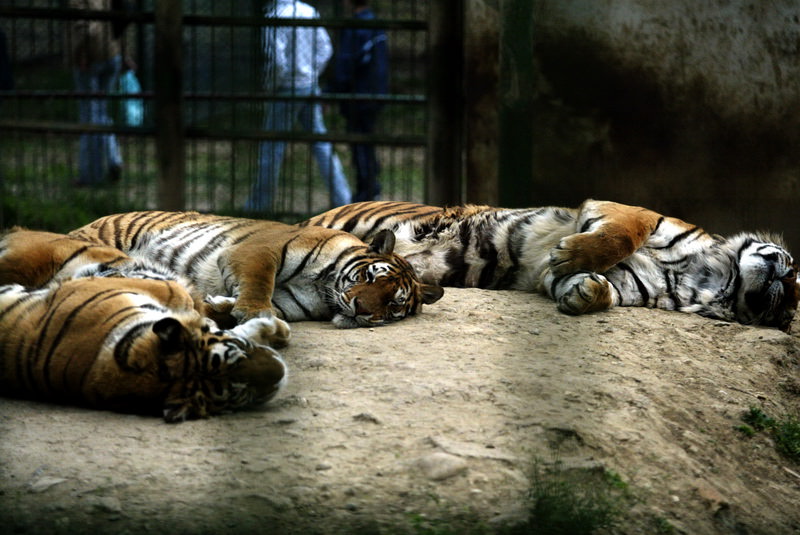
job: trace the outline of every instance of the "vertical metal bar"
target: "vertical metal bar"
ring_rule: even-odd
[[[498,205],[498,104],[499,60],[499,7],[482,0],[467,0],[466,5],[464,32],[464,79],[470,82],[464,84],[465,102],[465,162],[466,202],[479,204]]]
[[[154,61],[155,96],[154,100],[159,184],[159,208],[165,210],[182,210],[185,205],[185,161],[182,82],[183,73],[182,58],[182,0],[162,0],[154,3],[155,23],[155,48]]]
[[[535,80],[533,54],[533,17],[534,3],[529,0],[503,0],[501,10],[500,84],[499,145],[499,200],[501,205],[510,207],[529,206],[535,205],[533,182],[533,154],[534,94]]]
[[[432,204],[458,204],[462,202],[462,154],[461,150],[462,116],[462,66],[463,60],[461,47],[463,4],[460,0],[440,0],[429,5],[429,42],[428,87],[429,102],[428,149],[428,173],[426,201]]]

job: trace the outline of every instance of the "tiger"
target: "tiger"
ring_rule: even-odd
[[[161,416],[170,424],[260,405],[275,397],[287,382],[287,369],[281,356],[268,345],[272,339],[286,337],[280,325],[267,318],[255,318],[228,331],[218,330],[213,322],[201,316],[194,307],[192,296],[177,281],[112,277],[87,277],[52,282],[40,288],[28,288],[19,284],[0,285],[0,391],[6,396],[71,403],[93,408]]]
[[[117,248],[97,244],[62,234],[19,227],[13,227],[0,234],[0,285],[17,284],[30,288],[38,288],[55,282],[92,276],[154,279],[177,281],[192,295],[196,311],[220,324],[231,327],[235,324],[229,316],[230,305],[219,301],[219,297],[203,296],[190,281],[164,266],[146,258],[133,258]]]
[[[559,311],[574,315],[606,310],[615,306],[640,306],[693,313],[730,322],[775,327],[788,332],[800,297],[796,263],[779,236],[766,233],[741,232],[728,238],[708,233],[698,226],[639,207],[608,201],[588,199],[577,208],[549,207],[514,209],[469,205],[442,208],[406,202],[372,201],[341,206],[297,224],[302,228],[317,226],[347,231],[364,240],[387,229],[397,236],[397,251],[412,264],[423,281],[444,286],[523,290],[541,293],[555,300]]]
[[[71,237],[117,248],[131,255],[149,258],[187,278],[205,295],[216,296],[209,301],[217,308],[229,307],[230,313],[239,323],[260,316],[273,316],[289,322],[308,320],[331,321],[337,328],[370,327],[387,324],[418,313],[424,304],[431,304],[442,298],[443,290],[439,285],[421,283],[410,263],[393,252],[396,239],[391,231],[376,232],[368,244],[346,232],[320,228],[303,228],[278,222],[187,212],[146,211],[116,214],[103,217],[70,233]]]

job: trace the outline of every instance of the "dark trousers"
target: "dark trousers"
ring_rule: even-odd
[[[353,202],[376,200],[381,192],[381,186],[377,179],[380,172],[380,165],[377,159],[375,145],[370,143],[355,143],[351,145],[352,163],[356,171],[356,191],[353,196]],[[377,117],[377,111],[365,110],[361,109],[358,113],[348,113],[346,117],[348,131],[353,133],[366,134],[373,134]]]

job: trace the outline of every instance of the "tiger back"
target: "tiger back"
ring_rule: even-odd
[[[303,228],[276,222],[201,214],[194,212],[126,212],[105,217],[70,233],[73,237],[118,248],[133,256],[150,258],[185,276],[205,294],[233,299],[232,314],[240,321],[273,314],[288,321],[315,320],[332,320],[337,327],[375,326],[398,320],[418,312],[424,304],[433,303],[441,297],[442,289],[437,285],[421,283],[411,265],[393,252],[395,240],[391,232],[378,233],[368,244],[345,232],[313,227]]]
[[[133,258],[117,248],[99,244],[57,233],[15,227],[0,235],[0,285],[17,284],[30,288],[37,288],[53,283],[71,279],[95,276],[110,277],[141,278],[178,281],[192,296],[195,309],[203,315],[222,325],[231,326],[236,323],[229,318],[229,307],[221,306],[213,307],[190,281],[161,264],[145,258]]]
[[[95,408],[146,414],[161,414],[168,423],[198,418],[260,404],[274,397],[285,382],[286,368],[279,355],[263,343],[274,334],[275,324],[262,319],[238,327],[239,331],[218,331],[195,311],[192,297],[175,281],[90,277],[55,283],[40,289],[27,289],[17,284],[0,286],[0,391],[3,395],[84,405]]]
[[[578,208],[547,207],[511,209],[469,205],[445,208],[393,201],[362,202],[339,207],[300,223],[299,227],[320,226],[347,231],[363,239],[388,229],[397,235],[397,251],[413,264],[423,281],[450,286],[537,291],[553,298],[562,312],[576,314],[605,310],[614,306],[641,306],[683,311],[743,324],[772,326],[788,330],[800,299],[797,264],[778,236],[746,231],[727,238],[709,234],[696,225],[640,207],[589,199]]]
[[[74,277],[91,266],[119,267],[130,261],[130,257],[119,249],[72,238],[65,235],[42,231],[36,231],[15,227],[0,235],[0,284],[18,284],[28,287],[40,287],[54,280],[65,280]]]

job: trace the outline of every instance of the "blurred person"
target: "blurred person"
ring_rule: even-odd
[[[332,45],[327,31],[321,27],[267,26],[263,32],[264,49],[266,57],[264,90],[271,95],[295,97],[306,97],[320,94],[319,78],[332,54]],[[288,132],[298,120],[305,130],[318,134],[326,134],[321,103],[309,100],[269,100],[265,107],[264,130],[276,132]],[[271,210],[277,193],[278,180],[286,145],[286,141],[263,141],[259,148],[259,165],[257,178],[244,209],[250,211],[260,211]],[[340,161],[330,142],[316,142],[311,145],[323,181],[329,189],[331,206],[336,206],[351,203],[351,192]],[[319,19],[319,14],[312,6],[298,0],[276,0],[265,9],[265,17],[270,18]]]
[[[337,93],[371,94],[381,95],[388,93],[388,45],[386,33],[383,29],[363,28],[345,28],[341,30],[335,65],[334,79],[331,89]],[[352,201],[371,201],[380,199],[381,188],[378,178],[380,166],[373,143],[352,143],[351,148],[352,161],[356,172],[356,192]],[[368,100],[354,99],[341,103],[340,110],[346,121],[348,132],[363,134],[373,134],[382,103]],[[375,16],[369,5],[368,0],[344,0],[345,7],[352,12],[354,18],[358,20],[374,20]]]
[[[69,41],[74,77],[74,89],[79,92],[108,93],[116,89],[123,64],[123,34],[128,22],[83,19],[73,22],[69,29]],[[79,142],[79,175],[76,186],[96,185],[107,181],[116,182],[121,178],[123,162],[115,134],[81,134]],[[79,123],[109,125],[114,124],[108,112],[107,98],[92,97],[79,99]],[[69,0],[69,6],[75,9],[105,11],[125,11],[129,9],[128,2],[115,0]]]

